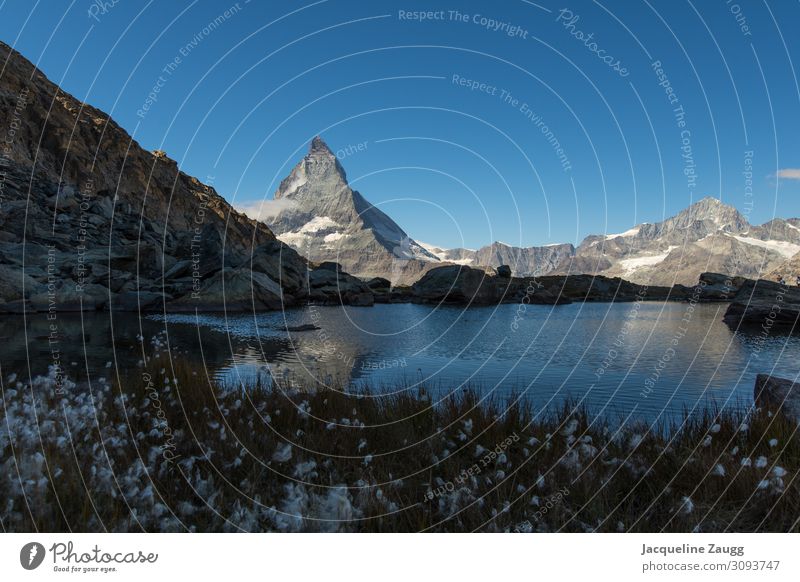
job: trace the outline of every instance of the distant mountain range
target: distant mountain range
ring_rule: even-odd
[[[800,263],[800,219],[778,219],[759,226],[751,225],[740,212],[712,197],[704,198],[675,216],[658,223],[644,223],[618,234],[587,236],[577,248],[568,243],[533,247],[514,247],[498,241],[476,250],[462,248],[444,249],[414,240],[386,214],[373,206],[359,193],[349,187],[344,168],[323,140],[317,136],[313,141],[309,152],[280,185],[273,200],[265,203],[259,214],[280,240],[314,262],[331,261],[340,262],[346,271],[362,278],[381,277],[389,279],[395,284],[411,284],[432,267],[450,264],[495,268],[508,264],[515,276],[532,276],[550,274],[600,274],[650,285],[695,284],[700,274],[707,271],[755,278],[780,274],[794,276],[794,270]]]
[[[575,260],[560,267],[557,274],[587,272],[620,277],[639,283],[670,285],[674,283],[693,284],[701,272],[708,271],[751,278],[770,276],[800,252],[800,220],[778,218],[759,226],[751,225],[736,209],[708,196],[674,216],[658,223],[643,223],[621,234],[586,237],[576,250]]]

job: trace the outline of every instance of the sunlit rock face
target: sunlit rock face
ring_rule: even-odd
[[[317,137],[312,141],[309,151],[282,182],[275,193],[273,201],[267,201],[259,211],[259,215],[281,240],[315,263],[331,261],[341,264],[344,270],[362,278],[384,277],[396,284],[409,284],[415,281],[433,264],[439,263],[439,259],[416,242],[386,214],[369,203],[359,192],[352,190],[348,183],[345,171],[333,153],[321,138]]]

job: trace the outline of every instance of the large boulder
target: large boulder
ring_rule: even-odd
[[[309,299],[313,302],[323,304],[337,304],[359,306],[372,306],[375,301],[375,297],[371,289],[362,280],[343,271],[340,264],[332,262],[324,262],[309,272]]]
[[[557,293],[573,301],[598,302],[625,302],[666,298],[670,292],[670,288],[660,287],[646,287],[616,277],[612,278],[598,275],[571,275],[567,276],[545,276],[534,279],[545,288]]]
[[[192,312],[196,310],[203,312],[244,311],[254,311],[273,310],[295,305],[295,298],[284,294],[280,285],[264,273],[241,267],[242,268],[229,268],[216,273],[203,283],[199,289],[168,303],[166,307],[169,312]]]
[[[509,265],[501,265],[496,269],[497,273],[497,276],[504,278],[510,278],[512,275],[512,271]]]
[[[561,291],[566,279],[562,276],[545,278],[527,277],[508,277],[508,270],[503,270],[503,274],[497,273],[492,268],[482,269],[456,265],[449,265],[432,269],[412,286],[413,301],[425,303],[447,303],[471,305],[483,305],[507,302],[520,302],[528,304],[559,305],[568,304],[573,301]]]
[[[374,292],[389,292],[391,288],[391,282],[387,279],[380,277],[374,277],[366,282],[367,286]]]
[[[698,288],[699,292],[699,300],[706,302],[726,302],[732,300],[747,280],[743,277],[733,277],[726,275],[706,272],[701,274],[699,278]]]
[[[800,384],[787,379],[780,378],[765,374],[759,374],[756,379],[754,391],[754,397],[756,405],[774,412],[780,412],[794,422],[800,424]]]
[[[375,277],[365,282],[367,286],[374,295],[374,301],[377,303],[390,303],[392,299],[392,293],[391,282],[387,279],[380,277]]]
[[[489,304],[500,302],[504,297],[505,287],[498,284],[497,277],[493,271],[457,265],[447,265],[430,270],[418,281],[411,287],[416,301],[427,303]],[[504,284],[508,283],[508,279],[503,279]]]
[[[281,285],[285,292],[299,298],[308,295],[308,271],[306,263],[302,260],[298,260],[297,254],[288,247],[279,241],[275,240],[258,246],[249,259],[245,260],[242,266],[249,266],[255,271],[265,274]]]
[[[733,299],[724,316],[724,321],[729,325],[734,327],[745,326],[756,326],[768,331],[774,328],[788,331],[799,332],[798,325],[800,317],[800,288],[787,286],[774,282],[762,280],[755,281],[747,280],[741,287]]]
[[[562,285],[558,284],[552,284],[546,285],[539,279],[535,277],[525,277],[523,278],[514,278],[509,281],[504,300],[528,304],[551,305],[565,305],[573,302],[566,294],[562,292]]]

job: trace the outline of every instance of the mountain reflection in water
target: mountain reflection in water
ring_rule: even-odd
[[[768,337],[733,331],[721,321],[726,304],[697,305],[653,303],[578,304],[556,307],[506,305],[468,309],[407,304],[375,306],[371,308],[313,306],[302,309],[253,315],[178,315],[138,317],[134,314],[58,314],[56,335],[60,361],[68,376],[79,379],[123,373],[139,367],[145,354],[160,353],[190,361],[202,379],[206,374],[232,386],[288,380],[297,387],[331,383],[355,390],[365,386],[380,393],[425,387],[445,394],[469,386],[486,395],[503,399],[524,397],[536,407],[559,406],[566,398],[583,404],[596,413],[645,419],[670,418],[686,409],[702,410],[712,402],[719,406],[750,405],[755,375],[766,371],[794,379],[800,371],[800,338],[774,333]],[[43,316],[29,316],[25,327],[21,317],[0,317],[0,336],[5,341],[1,361],[3,374],[43,375],[53,360],[50,323]],[[288,333],[285,328],[308,324],[319,328]]]

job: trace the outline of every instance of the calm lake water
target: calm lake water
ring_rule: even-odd
[[[645,303],[575,304],[560,307],[507,305],[468,309],[407,304],[379,305],[371,308],[315,307],[257,315],[182,315],[138,317],[134,314],[58,314],[54,344],[50,324],[44,317],[4,317],[0,319],[1,361],[3,378],[14,372],[23,378],[45,373],[56,356],[70,377],[105,377],[140,366],[145,353],[171,353],[194,362],[201,382],[204,372],[231,385],[287,380],[301,386],[315,381],[385,392],[416,389],[421,385],[443,394],[470,386],[491,398],[525,398],[537,407],[560,406],[566,398],[583,404],[598,414],[648,420],[674,418],[684,410],[700,411],[713,403],[720,407],[750,405],[755,375],[764,371],[795,379],[800,372],[800,338],[779,334],[735,333],[721,321],[726,304]],[[318,330],[287,332],[285,326],[316,325]]]

